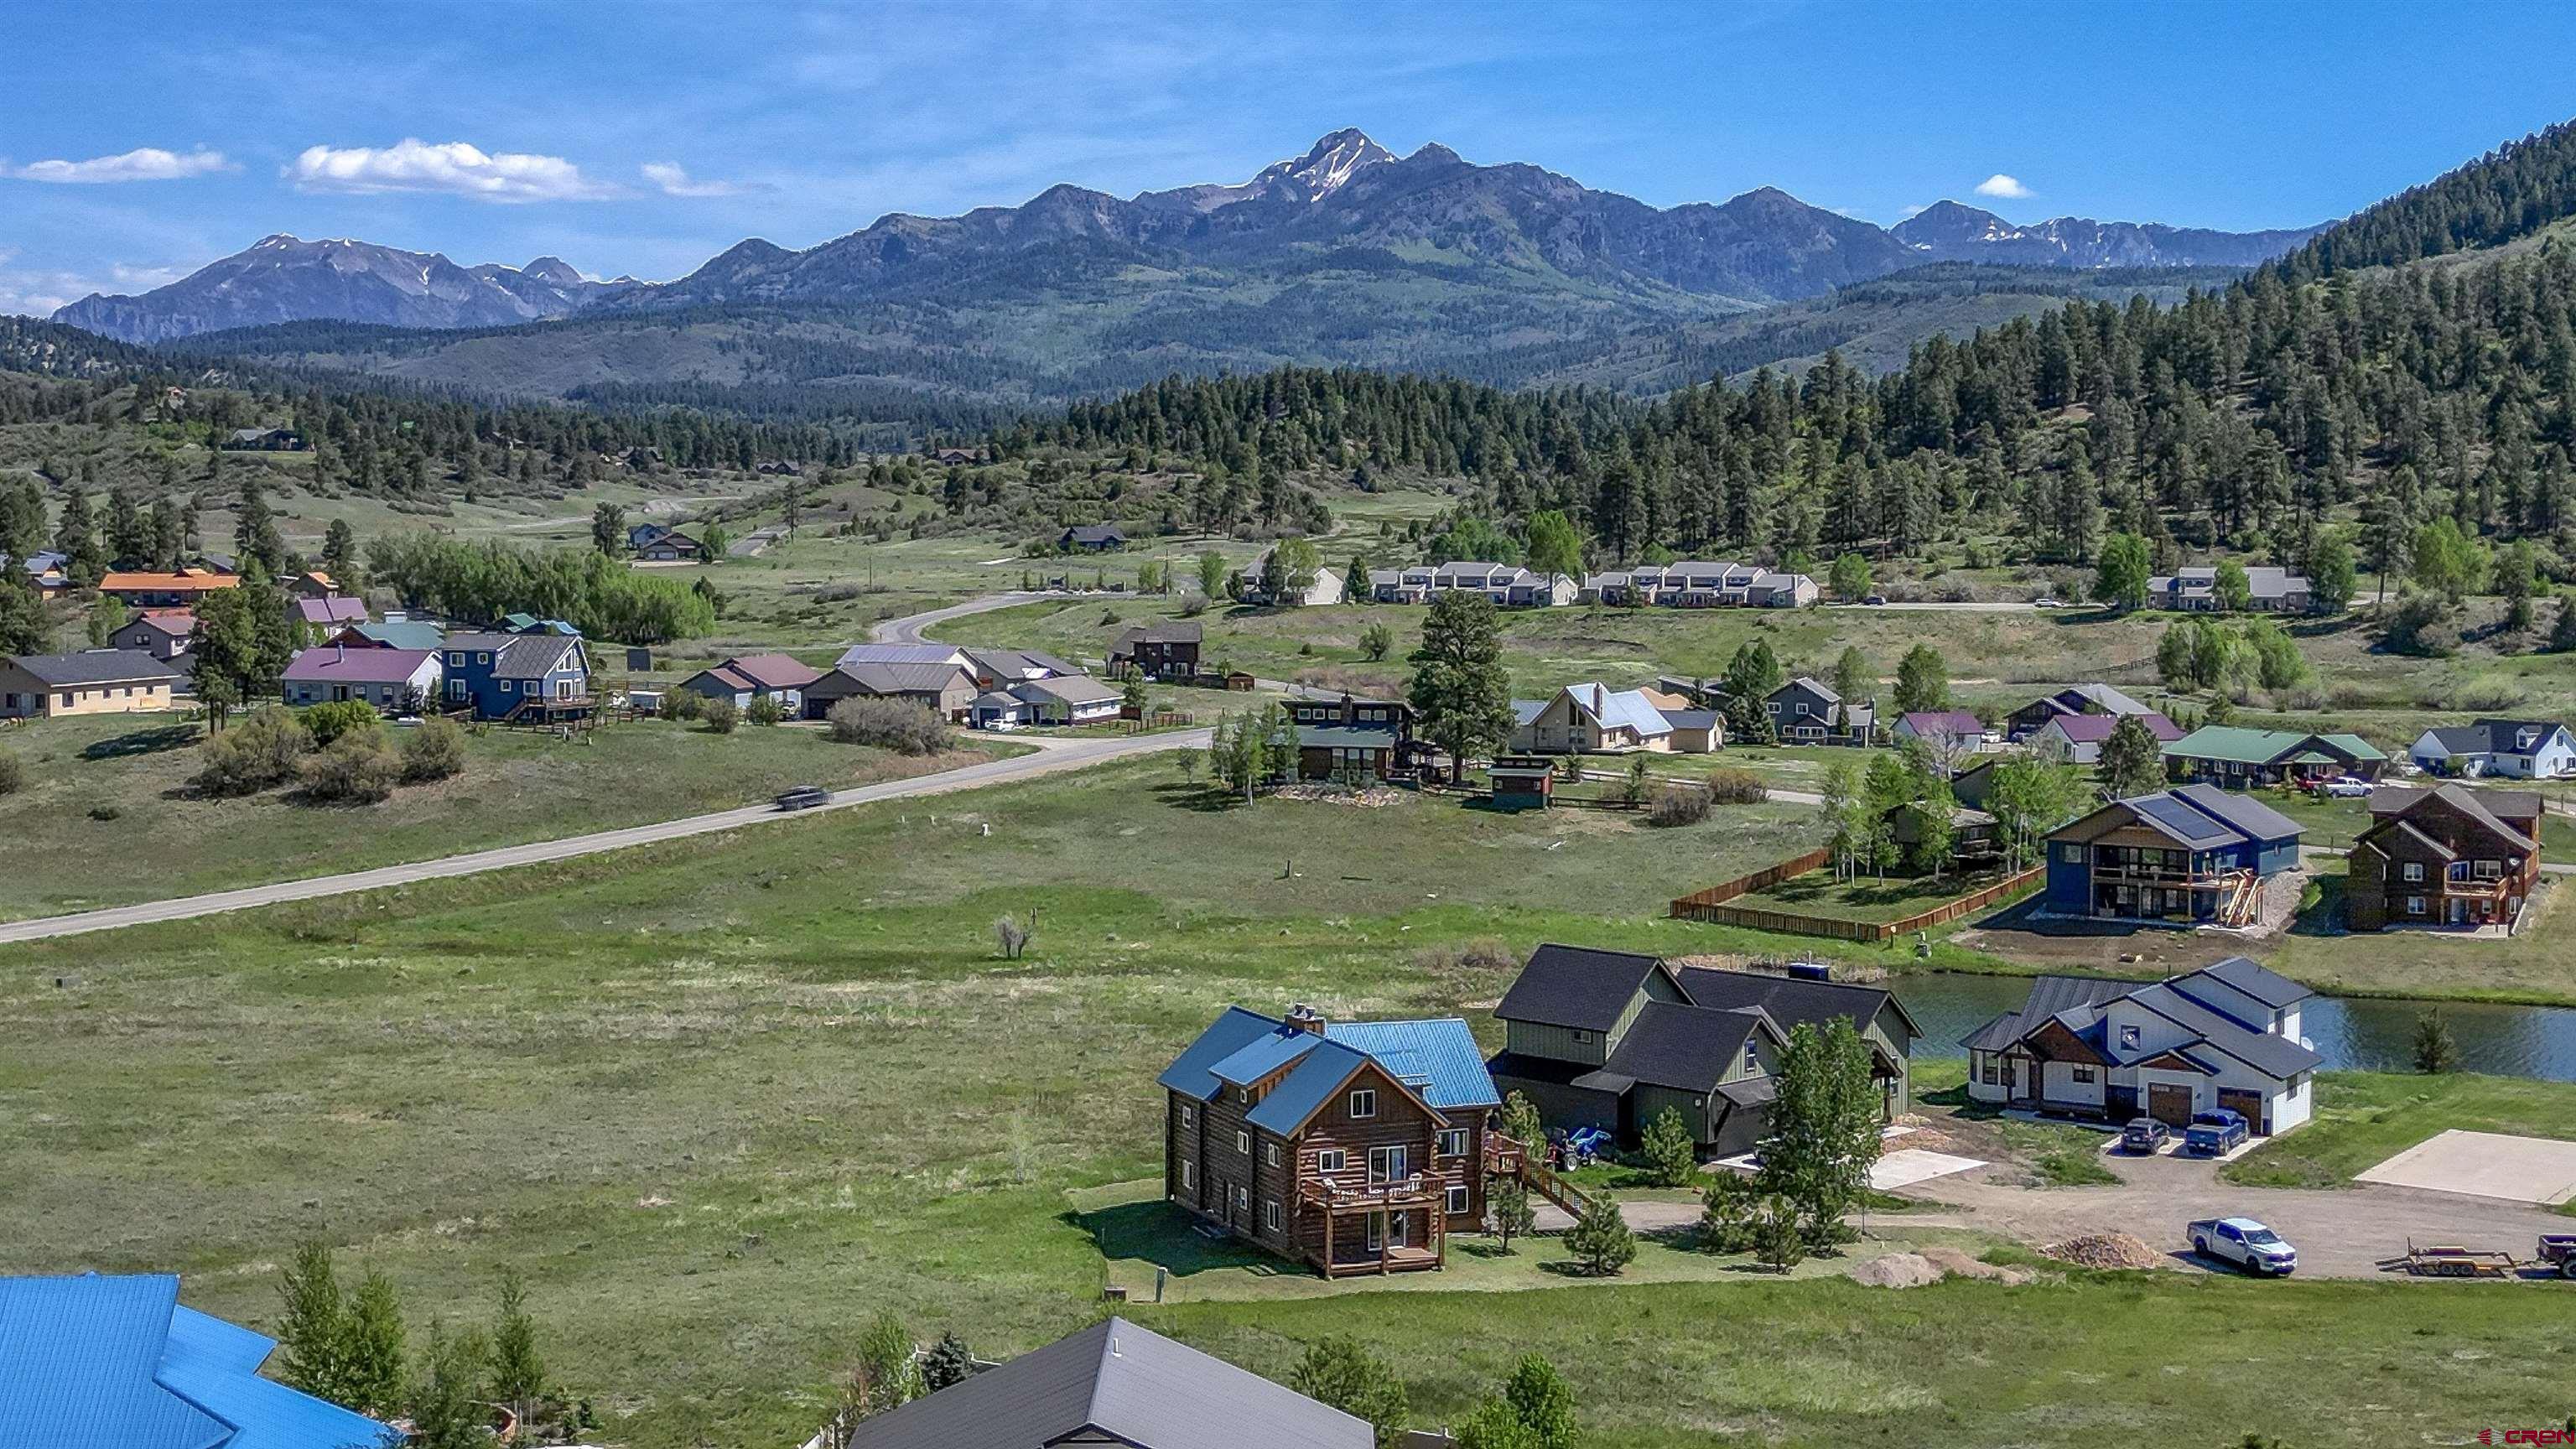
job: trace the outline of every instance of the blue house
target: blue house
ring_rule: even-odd
[[[2245,924],[2258,912],[2261,882],[2299,864],[2301,827],[2263,802],[2207,784],[2194,784],[2114,801],[2052,833],[2048,839],[2046,909],[2057,915],[2194,924]]]
[[[0,1278],[0,1445],[8,1449],[375,1449],[401,1442],[387,1425],[259,1376],[258,1369],[276,1346],[273,1339],[177,1304],[179,1281],[174,1275],[92,1276]]]
[[[589,714],[593,704],[585,643],[581,638],[540,631],[523,634],[495,633],[457,633],[444,642],[444,699],[451,710],[470,709],[476,719],[534,723],[579,718]]]

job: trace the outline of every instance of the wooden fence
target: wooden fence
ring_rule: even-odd
[[[1735,906],[1726,902],[1830,863],[1830,851],[1820,850],[1671,902],[1671,917],[1766,931],[1876,944],[1956,919],[2034,888],[2045,876],[2045,865],[2036,866],[1925,911],[1883,923],[1773,909]]]

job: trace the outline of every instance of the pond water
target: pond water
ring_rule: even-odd
[[[2459,1048],[2464,1071],[2576,1082],[2576,1009],[2448,1002],[2437,1004]],[[2302,1029],[2330,1070],[2412,1071],[2412,1036],[2418,1014],[2433,1003],[2410,1000],[2318,996],[2302,1004]],[[1891,984],[1925,1033],[1914,1053],[1929,1058],[1962,1057],[1958,1041],[1998,1013],[2019,1009],[2028,992],[2027,979],[1941,973],[1899,977]]]

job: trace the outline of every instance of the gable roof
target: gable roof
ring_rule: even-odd
[[[497,678],[522,679],[540,677],[549,672],[568,654],[581,650],[579,637],[539,633],[511,636],[509,643],[494,652],[493,674]]]
[[[898,664],[864,662],[839,666],[819,677],[808,690],[818,691],[836,676],[863,693],[879,695],[909,693],[941,693],[961,682],[971,684],[963,668],[953,663]]]
[[[1162,620],[1132,626],[1119,636],[1115,647],[1131,646],[1138,643],[1183,644],[1203,644],[1204,628],[1200,622],[1185,620]]]
[[[1372,1064],[1435,1111],[1496,1106],[1501,1101],[1466,1022],[1456,1018],[1326,1024],[1322,1034],[1237,1006],[1230,1006],[1157,1077],[1159,1086],[1203,1100],[1212,1100],[1225,1086],[1247,1086],[1288,1070],[1246,1117],[1253,1125],[1282,1136],[1292,1133],[1363,1066]]]
[[[2204,725],[2166,746],[2165,754],[2267,766],[2294,754],[2314,742],[2330,745],[2357,760],[2385,760],[2385,754],[2354,733],[2307,733],[2236,726]]]
[[[2177,787],[2168,793],[2203,813],[2213,817],[2251,838],[2267,841],[2299,836],[2303,832],[2300,825],[2269,805],[2243,792],[2231,792],[2206,783],[2193,783]]]
[[[1121,1443],[1147,1449],[1338,1449],[1371,1449],[1375,1434],[1369,1423],[1113,1316],[1056,1342],[858,1424],[851,1449],[1033,1449],[1069,1441]]]
[[[238,587],[242,581],[237,575],[198,568],[187,568],[174,572],[144,571],[111,571],[103,577],[99,587],[102,592],[199,592]]]
[[[1683,966],[1672,969],[1680,985],[1693,1004],[1728,1009],[1752,1006],[1762,1008],[1784,1033],[1802,1022],[1821,1026],[1833,1019],[1847,1017],[1862,1030],[1890,1003],[1911,1032],[1920,1037],[1922,1029],[1892,990],[1880,987],[1709,967]]]
[[[1609,691],[1601,683],[1589,681],[1562,687],[1559,697],[1568,699],[1575,709],[1593,717],[1603,729],[1625,728],[1642,735],[1663,735],[1671,732],[1672,725],[1641,690]]]
[[[281,676],[287,682],[320,682],[365,684],[399,684],[408,682],[422,666],[436,658],[436,651],[428,650],[327,645],[302,650],[293,657]]]
[[[274,1345],[267,1337],[180,1306],[175,1275],[85,1276],[0,1279],[0,1418],[0,1445],[47,1449],[345,1449],[382,1444],[391,1437],[385,1425],[256,1375]]]
[[[119,631],[130,628],[142,627],[167,638],[185,637],[193,632],[195,618],[192,610],[182,609],[145,610],[130,619]]]
[[[2189,996],[2182,988],[2190,977],[2182,977],[2135,989],[2125,999],[2199,1035],[2209,1047],[2275,1077],[2285,1079],[2300,1072],[2314,1070],[2323,1060],[2318,1053],[2282,1036],[2250,1027]]]
[[[1493,1012],[1497,1020],[1517,1020],[1581,1030],[1606,1031],[1616,1024],[1632,998],[1650,975],[1667,968],[1654,956],[1549,943],[1538,946]]]
[[[896,644],[867,643],[848,646],[836,661],[836,667],[844,668],[861,663],[892,664],[958,664],[965,658],[964,651],[953,646],[933,644]]]
[[[363,601],[349,596],[335,595],[322,598],[297,598],[292,601],[294,609],[303,622],[319,625],[361,622],[367,618],[367,610]]]
[[[10,655],[11,662],[43,683],[54,687],[170,681],[181,677],[171,667],[143,650],[100,649],[68,654]]]
[[[2209,977],[2275,1010],[2315,996],[2311,989],[2277,974],[2249,958],[2240,955],[2223,959],[2188,975]]]
[[[1944,734],[1982,737],[1986,726],[1973,712],[1960,710],[1945,711],[1909,711],[1900,716],[1899,724],[1918,735]]]
[[[2023,1020],[2036,1025],[2071,1010],[2080,1011],[2117,999],[2135,988],[2135,983],[2095,978],[2054,975],[2034,976],[2024,1005],[2019,1011],[2002,1013],[1962,1039],[1959,1045],[1968,1050],[2001,1050],[2020,1039]]]
[[[2054,731],[2074,745],[2106,742],[2123,718],[2138,718],[2161,744],[2183,739],[2185,732],[2161,712],[2141,710],[2127,714],[2057,714],[2041,727],[2041,732]]]
[[[733,657],[724,661],[722,667],[764,689],[800,689],[821,677],[821,672],[783,653],[765,652],[757,654]]]
[[[1075,543],[1091,543],[1115,541],[1125,541],[1124,531],[1114,524],[1090,524],[1068,527],[1062,536]]]
[[[1763,1031],[1778,1043],[1783,1035],[1759,1007],[1725,1009],[1651,1000],[1643,1007],[1601,1069],[1605,1073],[1646,1084],[1697,1093],[1710,1092],[1740,1060],[1747,1039]]]
[[[353,623],[347,627],[363,637],[380,644],[402,648],[438,649],[444,644],[445,633],[437,624],[415,621]]]
[[[1014,682],[1010,687],[1011,693],[1025,700],[1041,697],[1052,698],[1070,705],[1095,704],[1123,698],[1122,691],[1087,675],[1072,675]]]
[[[2529,848],[2536,840],[2502,819],[2498,810],[2538,821],[2544,808],[2541,796],[2533,791],[2477,790],[2449,781],[2430,787],[2385,786],[2374,790],[2367,804],[2377,824],[2363,833],[2366,838],[2393,824],[2414,827],[2413,813],[2428,800],[2438,799],[2466,819],[2514,845]]]

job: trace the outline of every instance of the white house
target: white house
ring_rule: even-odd
[[[2322,1059],[2301,1034],[2301,1004],[2313,993],[2244,957],[2234,957],[2149,985],[2060,976],[2036,977],[2023,1009],[1996,1017],[1961,1041],[1969,1055],[1968,1093],[1973,1100],[2053,1114],[2119,1121],[2144,1115],[2181,1127],[2197,1112],[2224,1108],[2241,1112],[2257,1134],[2278,1134],[2309,1120],[2314,1073]]]
[[[1542,575],[1521,567],[1477,561],[1454,561],[1438,565],[1421,565],[1368,571],[1370,595],[1380,603],[1428,603],[1454,592],[1480,592],[1497,605],[1519,607],[1563,606],[1575,602],[1581,585],[1566,574]]]
[[[1275,549],[1265,551],[1242,573],[1238,596],[1241,602],[1259,607],[1296,607],[1333,605],[1344,601],[1345,577],[1319,561],[1311,580],[1303,589],[1282,589],[1276,598],[1266,582]]]
[[[2441,776],[2549,779],[2576,776],[2576,741],[2565,726],[2552,722],[2489,718],[2467,726],[2428,729],[2410,746],[2410,760],[2428,773]]]

